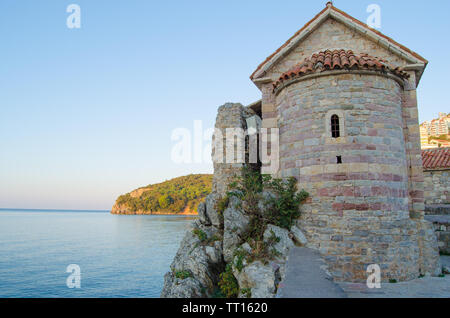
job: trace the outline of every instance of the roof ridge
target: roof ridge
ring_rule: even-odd
[[[335,7],[332,2],[328,2],[325,8],[322,10],[308,22],[292,36],[280,47],[276,51],[270,55],[260,64],[258,66],[254,72],[250,75],[250,79],[254,81],[255,74],[259,72],[264,65],[269,62],[279,53],[284,49],[299,35],[304,31],[321,16],[328,11],[329,12],[334,11],[346,18],[368,30],[375,33],[378,36],[383,38],[395,46],[406,52],[417,59],[421,61],[426,65],[429,64],[427,60],[417,53],[409,49],[403,45],[397,42],[388,36],[385,35],[379,31],[370,27],[366,24],[362,22],[343,11]]]

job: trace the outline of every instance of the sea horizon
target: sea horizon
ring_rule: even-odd
[[[39,212],[89,212],[104,213],[108,213],[112,210],[94,209],[59,209],[33,208],[34,209],[26,208],[0,208],[0,211],[25,211],[34,212],[32,211]]]

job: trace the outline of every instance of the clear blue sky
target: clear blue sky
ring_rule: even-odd
[[[137,187],[191,173],[210,173],[213,169],[207,164],[176,165],[170,161],[172,130],[178,127],[192,128],[194,120],[202,120],[205,127],[213,127],[217,107],[228,101],[250,103],[260,98],[259,90],[248,80],[255,67],[323,8],[326,1],[287,1],[278,2],[262,0],[193,1],[27,0],[1,0],[0,6],[0,207],[25,208],[109,209],[117,196]],[[450,112],[448,99],[450,66],[448,41],[450,2],[446,0],[420,1],[409,0],[383,1],[335,0],[334,5],[365,22],[367,18],[366,7],[372,3],[380,4],[382,11],[382,32],[429,59],[430,63],[422,80],[419,91],[421,121],[434,118],[439,111]],[[66,8],[71,2],[81,6],[81,30],[66,28]]]

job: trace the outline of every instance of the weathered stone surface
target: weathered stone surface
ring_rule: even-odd
[[[278,238],[279,238],[279,242],[275,243],[273,246],[276,250],[284,256],[288,254],[289,249],[295,246],[292,240],[289,235],[289,231],[285,229],[278,227],[274,225],[268,225],[266,230],[264,233],[264,241],[267,242],[269,241],[273,234]]]
[[[445,265],[443,265],[442,268],[442,273],[446,275],[449,275],[450,273],[450,267]]]
[[[276,266],[275,268],[270,264],[265,265],[259,261],[256,261],[244,267],[240,273],[235,267],[233,272],[238,282],[241,289],[251,289],[252,298],[273,298],[275,295],[277,289],[277,285],[279,281],[279,270]]]
[[[239,161],[234,155],[235,150],[239,154],[245,153],[244,140],[244,135],[240,136],[242,142],[236,144],[236,145],[231,142],[227,141],[226,137],[227,133],[226,129],[233,128],[241,129],[243,133],[247,128],[246,119],[255,116],[254,111],[238,103],[227,103],[220,107],[219,107],[215,125],[215,129],[219,131],[222,138],[219,140],[215,133],[213,145],[212,155],[214,166],[214,171],[212,191],[223,197],[228,190],[228,186],[234,177],[241,174],[241,170],[246,161],[245,159],[248,154],[242,156]],[[226,161],[227,155],[233,159],[227,160]],[[228,153],[232,151],[233,153],[233,157]]]
[[[437,238],[437,242],[438,246],[440,252],[444,254],[450,254],[450,215],[428,215],[424,218],[433,224],[433,227]]]
[[[205,225],[210,225],[211,223],[207,215],[206,214],[206,204],[203,202],[199,204],[197,209],[198,213],[198,216],[201,223]]]
[[[223,262],[222,257],[222,243],[219,241],[218,241],[214,243],[214,246],[206,246],[205,248],[205,252],[209,259],[210,264],[217,265],[221,264]]]
[[[343,290],[330,279],[325,263],[319,252],[311,249],[295,247],[289,251],[289,255],[287,263],[286,275],[280,284],[279,290],[277,294],[278,298],[346,298]]]
[[[231,197],[228,208],[224,212],[224,238],[223,242],[224,258],[227,263],[232,261],[234,253],[237,247],[241,242],[241,236],[248,228],[249,223],[250,219],[238,208],[239,200],[235,197]]]
[[[425,204],[430,206],[437,205],[441,205],[450,204],[450,169],[445,170],[424,170],[424,192]]]
[[[221,199],[219,195],[215,193],[212,193],[207,196],[205,201],[206,209],[206,215],[211,224],[218,228],[222,226],[222,221],[216,209],[216,205],[218,200]]]
[[[301,246],[306,246],[308,242],[307,239],[301,230],[295,225],[294,224],[291,228],[291,233],[293,241],[298,244]]]
[[[272,192],[268,191],[263,191],[261,196],[262,198],[258,203],[259,210],[261,211],[261,212],[266,210],[268,207],[268,200],[269,200],[275,197],[275,196]]]
[[[430,204],[425,206],[425,211],[427,215],[450,215],[450,204]]]
[[[203,297],[201,284],[193,278],[188,278],[183,280],[176,278],[169,272],[164,277],[164,285],[163,290],[161,294],[161,298],[201,298]]]
[[[248,243],[244,243],[240,248],[245,251],[245,252],[250,253],[252,252],[252,248],[251,247]]]
[[[169,295],[165,297],[176,297],[178,295],[188,296],[190,291],[194,294],[190,297],[198,297],[198,286],[207,293],[211,292],[217,283],[218,276],[223,268],[222,255],[222,247],[220,242],[215,242],[213,246],[204,246],[198,237],[193,232],[195,229],[203,231],[209,238],[219,234],[218,230],[212,226],[205,227],[198,222],[194,222],[192,228],[188,230],[180,245],[180,247],[171,265],[171,272],[166,274],[164,287],[161,295]],[[179,285],[181,280],[176,277],[176,273],[186,271],[191,273],[192,277],[188,280],[182,280],[188,291],[181,293]]]
[[[422,275],[426,275],[437,276],[442,273],[442,267],[440,261],[438,244],[436,236],[433,227],[432,223],[425,220],[419,220],[415,221],[419,230],[418,235],[418,240],[420,251],[420,271]]]

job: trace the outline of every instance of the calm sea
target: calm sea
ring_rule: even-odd
[[[163,276],[167,272],[181,240],[193,217],[173,216],[124,216],[112,215],[106,212],[84,211],[18,210],[0,210],[0,297],[159,297],[163,284]],[[66,273],[66,267],[71,264],[77,264],[81,271],[81,289],[71,289],[67,287],[66,281],[70,273]]]

